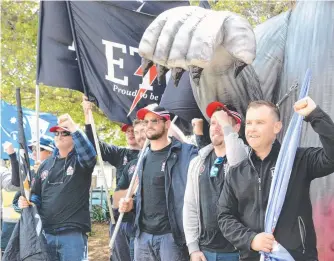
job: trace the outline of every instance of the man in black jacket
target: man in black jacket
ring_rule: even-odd
[[[259,251],[268,252],[272,250],[274,241],[278,242],[285,247],[296,261],[313,261],[318,260],[316,245],[316,236],[312,216],[312,208],[310,198],[310,184],[313,179],[322,177],[334,172],[334,124],[328,115],[317,106],[311,98],[307,97],[295,103],[294,110],[299,114],[305,117],[305,121],[310,123],[313,128],[319,135],[323,148],[298,148],[294,162],[284,204],[274,232],[273,234],[264,233],[264,221],[273,173],[280,148],[280,144],[275,138],[283,126],[279,119],[279,112],[276,106],[266,101],[254,101],[248,107],[246,118],[246,138],[251,148],[250,157],[238,165],[231,168],[218,203],[218,222],[224,236],[236,247],[240,250],[240,260],[246,261],[260,261]]]

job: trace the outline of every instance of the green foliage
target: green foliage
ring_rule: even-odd
[[[1,6],[1,72],[2,76],[1,81],[1,99],[11,104],[15,104],[15,90],[17,86],[21,88],[22,106],[35,110],[35,89],[37,45],[38,19],[39,1],[2,1]],[[65,113],[69,113],[75,121],[83,127],[84,123],[83,111],[81,106],[82,94],[79,92],[63,88],[49,87],[41,84],[40,89],[40,111],[52,113],[58,116]],[[121,131],[118,124],[110,121],[98,108],[94,108],[93,113],[98,133],[101,139],[116,145],[125,145],[125,137]]]
[[[275,1],[253,0],[246,1],[226,0],[213,1],[208,0],[213,10],[230,11],[241,15],[248,19],[249,22],[254,26],[263,22],[270,18],[279,14],[282,12],[286,11],[294,6],[294,1]],[[199,5],[200,0],[191,0],[191,5]]]
[[[7,0],[1,2],[1,47],[2,51],[1,58],[1,98],[11,104],[15,104],[15,88],[20,86],[23,106],[31,109],[35,109],[35,89],[38,19],[39,1],[13,1]],[[84,125],[84,119],[81,106],[82,94],[78,92],[62,88],[49,87],[41,85],[40,88],[40,111],[52,113],[58,115],[69,112],[73,119],[82,126]],[[209,1],[213,10],[226,10],[238,13],[246,17],[252,25],[256,25],[281,12],[286,10],[292,6],[293,2],[279,2],[255,0],[247,1],[222,0],[217,2]],[[98,133],[101,139],[117,145],[125,145],[125,136],[121,132],[118,124],[109,121],[99,109],[95,108],[93,112]],[[198,5],[200,0],[191,0],[191,5]]]
[[[93,205],[92,208],[92,221],[97,222],[102,222],[106,221],[105,211],[101,206],[97,205]]]

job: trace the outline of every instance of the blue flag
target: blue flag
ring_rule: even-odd
[[[294,161],[297,149],[299,145],[300,141],[303,117],[295,113],[294,113],[283,141],[276,164],[272,182],[271,185],[265,220],[265,233],[273,233],[279,218],[285,198]],[[269,254],[262,253],[261,260],[270,261],[294,261],[293,257],[289,253],[279,242],[275,242],[272,252]],[[307,96],[309,88],[311,76],[310,69],[306,73],[303,85],[300,92],[299,99],[301,99]]]
[[[9,159],[8,154],[4,152],[2,145],[7,141],[12,143],[15,149],[19,149],[18,136],[18,128],[17,109],[16,105],[11,105],[2,100],[1,101],[1,134],[0,138],[1,150],[1,159]],[[36,115],[34,110],[23,108],[23,122],[25,134],[28,143],[34,141],[36,136]],[[48,131],[51,126],[57,125],[57,117],[51,114],[47,113],[40,113],[40,119],[39,124],[40,130],[40,136],[47,135],[53,137],[54,135]]]

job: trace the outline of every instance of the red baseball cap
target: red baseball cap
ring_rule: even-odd
[[[122,124],[121,129],[122,132],[126,132],[128,128],[132,126],[133,125],[127,124]]]
[[[227,105],[224,104],[216,101],[211,103],[207,106],[206,111],[207,116],[211,119],[212,116],[215,111],[220,108],[226,112],[227,112],[228,115],[234,118],[238,125],[239,124],[241,123],[241,116],[236,110],[233,106]]]
[[[144,119],[146,114],[150,112],[162,118],[165,118],[166,120],[170,120],[170,115],[168,111],[163,108],[158,106],[159,107],[157,107],[153,109],[143,108],[137,111],[137,117],[139,120],[143,120]]]
[[[65,127],[63,127],[58,125],[56,126],[51,127],[49,131],[51,132],[66,131],[71,132]]]

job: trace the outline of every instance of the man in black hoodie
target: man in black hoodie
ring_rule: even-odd
[[[334,172],[334,123],[326,113],[320,108],[315,103],[311,98],[307,97],[295,103],[294,109],[297,113],[305,117],[305,121],[310,123],[315,132],[319,134],[323,148],[298,148],[294,162],[284,204],[275,230],[273,234],[264,233],[264,221],[273,173],[280,149],[280,145],[275,136],[280,132],[282,125],[277,107],[272,103],[264,101],[256,101],[249,104],[246,116],[246,138],[251,148],[249,157],[238,165],[231,168],[218,203],[218,222],[224,236],[236,247],[240,250],[240,261],[260,261],[259,251],[268,252],[272,250],[274,241],[279,242],[292,256],[297,261],[313,261],[318,260],[316,244],[316,236],[312,216],[312,208],[310,198],[310,184],[313,179],[322,177]]]

